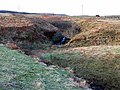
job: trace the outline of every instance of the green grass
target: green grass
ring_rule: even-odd
[[[68,72],[61,68],[54,68],[51,66],[48,67],[35,61],[31,58],[23,54],[16,52],[18,51],[11,50],[2,45],[0,45],[0,90],[83,90],[73,85],[72,87],[69,81],[69,77],[73,74],[68,73]]]
[[[120,49],[116,49],[113,51],[117,54],[120,54]]]

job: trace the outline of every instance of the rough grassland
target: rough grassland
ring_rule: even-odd
[[[79,76],[89,80],[97,85],[101,85],[104,90],[120,90],[120,86],[119,88],[120,82],[120,50],[120,46],[89,46],[91,47],[87,47],[69,48],[67,49],[63,48],[62,50],[57,50],[52,53],[46,54],[48,55],[43,55],[44,57],[50,59],[53,63],[63,67],[69,67],[73,69],[75,74]]]
[[[17,52],[18,51],[11,50],[2,45],[0,45],[0,90],[83,90],[79,88],[74,84],[74,82],[69,81],[69,77],[72,75],[63,69],[61,68],[55,68],[51,66],[48,67],[35,61],[31,58],[27,56]]]
[[[89,46],[104,45],[120,45],[120,21],[114,20],[108,20],[96,19],[88,18],[90,19],[85,19],[84,21],[84,19],[80,21],[76,21],[76,23],[77,23],[80,28],[81,26],[81,31],[78,35],[77,33],[73,38],[72,37],[68,44],[70,46],[78,47],[81,46],[79,47],[84,46]]]

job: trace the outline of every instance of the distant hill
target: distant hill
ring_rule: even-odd
[[[12,13],[25,14],[33,14],[46,15],[52,15],[65,16],[69,16],[65,14],[60,14],[48,13],[35,13],[23,12],[14,11],[4,10],[0,10],[0,13]]]
[[[4,10],[0,10],[0,13],[13,13],[26,14],[31,14],[27,12],[22,12],[12,11]]]

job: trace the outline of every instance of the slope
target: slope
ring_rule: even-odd
[[[11,50],[7,48],[3,45],[0,45],[0,79],[0,90],[27,90],[25,89],[30,90],[84,90],[80,88],[74,83],[75,82],[69,80],[69,79],[72,74],[71,74],[67,71],[61,68],[55,67],[50,66],[48,67],[41,63],[35,61],[31,58],[28,56],[18,53],[17,51]]]

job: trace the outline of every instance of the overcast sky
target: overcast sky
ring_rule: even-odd
[[[82,4],[83,6],[83,14],[86,15],[97,15],[95,14],[104,15],[120,15],[120,0],[0,0],[0,10],[6,10],[21,11],[30,12],[37,13],[35,12],[42,13],[55,13],[59,14],[76,15],[82,15]]]

